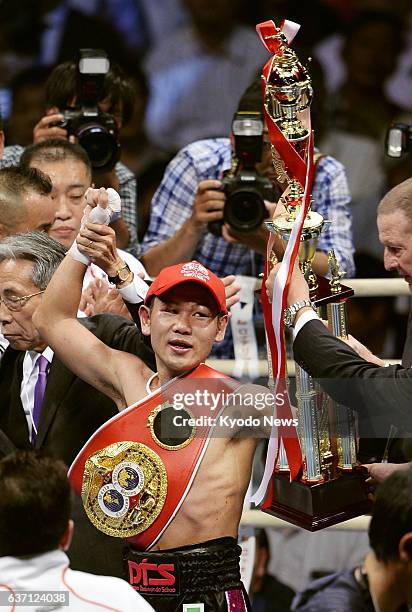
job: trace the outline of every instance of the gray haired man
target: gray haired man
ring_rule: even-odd
[[[10,235],[34,230],[47,231],[54,221],[56,206],[51,196],[52,184],[50,180],[42,171],[33,168],[25,170],[15,167],[11,167],[0,170],[0,239]],[[0,359],[8,344],[0,332]]]
[[[80,449],[98,427],[117,413],[117,408],[111,400],[85,383],[67,369],[42,338],[33,323],[33,316],[41,302],[43,293],[65,254],[65,248],[42,232],[30,232],[9,237],[0,242],[0,319],[1,329],[9,344],[0,363],[0,429],[17,449],[40,448],[70,465]],[[78,527],[70,553],[72,568],[81,570],[110,575],[122,576],[122,544],[97,532],[84,517],[80,516],[77,520]],[[100,315],[87,320],[84,324],[105,343],[117,349],[133,353],[150,363],[151,352],[144,343],[135,325],[121,317],[110,315]],[[0,456],[10,452],[9,445],[2,444],[0,436]]]

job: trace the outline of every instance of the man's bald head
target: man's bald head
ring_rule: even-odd
[[[408,283],[410,291],[412,292],[412,177],[396,186],[387,193],[378,206],[377,217],[377,223],[379,235],[379,239],[384,248],[384,265],[386,270],[392,270],[397,272]]]
[[[6,236],[33,230],[43,230],[54,221],[54,207],[51,197],[52,184],[49,178],[42,172],[34,168],[27,170],[15,167],[0,169],[0,237]]]
[[[377,213],[378,217],[382,215],[389,215],[398,212],[403,213],[410,226],[410,230],[412,233],[412,178],[409,178],[393,188],[383,197],[378,206]]]

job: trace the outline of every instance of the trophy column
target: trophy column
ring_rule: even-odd
[[[336,434],[338,458],[338,468],[345,472],[352,472],[357,463],[356,433],[355,428],[355,416],[351,409],[330,400],[336,417]],[[346,304],[347,298],[343,298],[337,301],[332,301],[327,304],[327,315],[329,326],[333,334],[339,338],[344,339],[348,337],[347,329],[346,310]],[[331,290],[333,295],[338,295],[342,288],[340,281],[341,275],[334,251],[332,249],[328,254],[328,259],[332,277],[330,284]]]
[[[323,482],[324,463],[329,461],[330,457],[329,438],[328,432],[325,433],[319,418],[318,401],[319,394],[311,378],[303,369],[296,365],[296,390],[300,441],[303,458],[303,479],[309,483]],[[305,276],[310,288],[311,298],[315,297],[318,286],[318,281],[311,264],[316,251],[318,239],[325,222],[322,216],[315,212],[309,211],[303,226],[298,255],[301,269]],[[292,230],[296,211],[295,204],[298,194],[292,189],[290,194],[284,201],[286,212],[266,223],[267,228],[281,240],[286,247]],[[287,461],[282,453],[276,469],[287,470]]]
[[[369,511],[372,503],[368,499],[363,475],[357,470],[355,417],[353,411],[332,401],[304,369],[296,364],[296,394],[298,417],[298,431],[303,457],[303,473],[299,480],[291,482],[285,472],[285,460],[281,454],[282,464],[276,466],[272,481],[272,496],[270,505],[265,504],[265,511],[309,530],[315,531]],[[329,326],[334,334],[342,338],[347,337],[345,304],[354,291],[340,284],[341,275],[333,250],[328,256],[331,273],[331,281],[313,274],[311,263],[316,250],[317,240],[325,222],[321,216],[310,211],[303,227],[299,252],[299,263],[309,283],[311,298],[319,314],[326,308]],[[287,212],[267,223],[268,229],[286,243],[289,238],[293,221]]]

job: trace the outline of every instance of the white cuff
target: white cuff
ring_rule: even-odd
[[[293,340],[294,340],[299,332],[305,324],[311,320],[320,320],[319,316],[312,310],[308,310],[303,313],[300,316],[296,324],[293,328]]]
[[[107,188],[108,202],[108,208],[101,208],[99,205],[91,209],[89,205],[86,206],[83,212],[83,216],[81,222],[81,229],[88,222],[108,225],[110,222],[112,213],[121,213],[121,202],[119,194],[112,188]],[[79,251],[75,240],[68,251],[72,258],[87,266],[90,264],[90,259]]]
[[[69,255],[75,260],[87,266],[89,266],[90,262],[89,258],[78,250],[76,239],[72,244],[70,248],[67,253]]]
[[[139,277],[135,272],[134,277],[132,282],[128,285],[122,288],[118,288],[119,292],[125,301],[131,303],[136,304],[142,302],[146,296],[149,287],[144,280]]]

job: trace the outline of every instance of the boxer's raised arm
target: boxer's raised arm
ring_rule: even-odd
[[[84,380],[113,399],[119,407],[125,404],[117,374],[117,362],[122,359],[122,353],[109,348],[78,322],[76,316],[82,288],[82,284],[86,266],[67,255],[55,273],[42,297],[42,302],[34,317],[34,323],[38,328],[42,337],[71,371]]]
[[[78,376],[113,399],[120,408],[126,405],[120,380],[118,375],[127,356],[121,352],[110,349],[77,321],[76,316],[81,296],[83,280],[89,260],[86,254],[80,252],[72,247],[52,278],[43,296],[41,305],[35,314],[34,321],[40,332],[42,337],[53,349],[66,366]],[[86,200],[90,208],[100,207],[103,214],[108,206],[108,195],[105,189],[89,189],[86,194]]]

